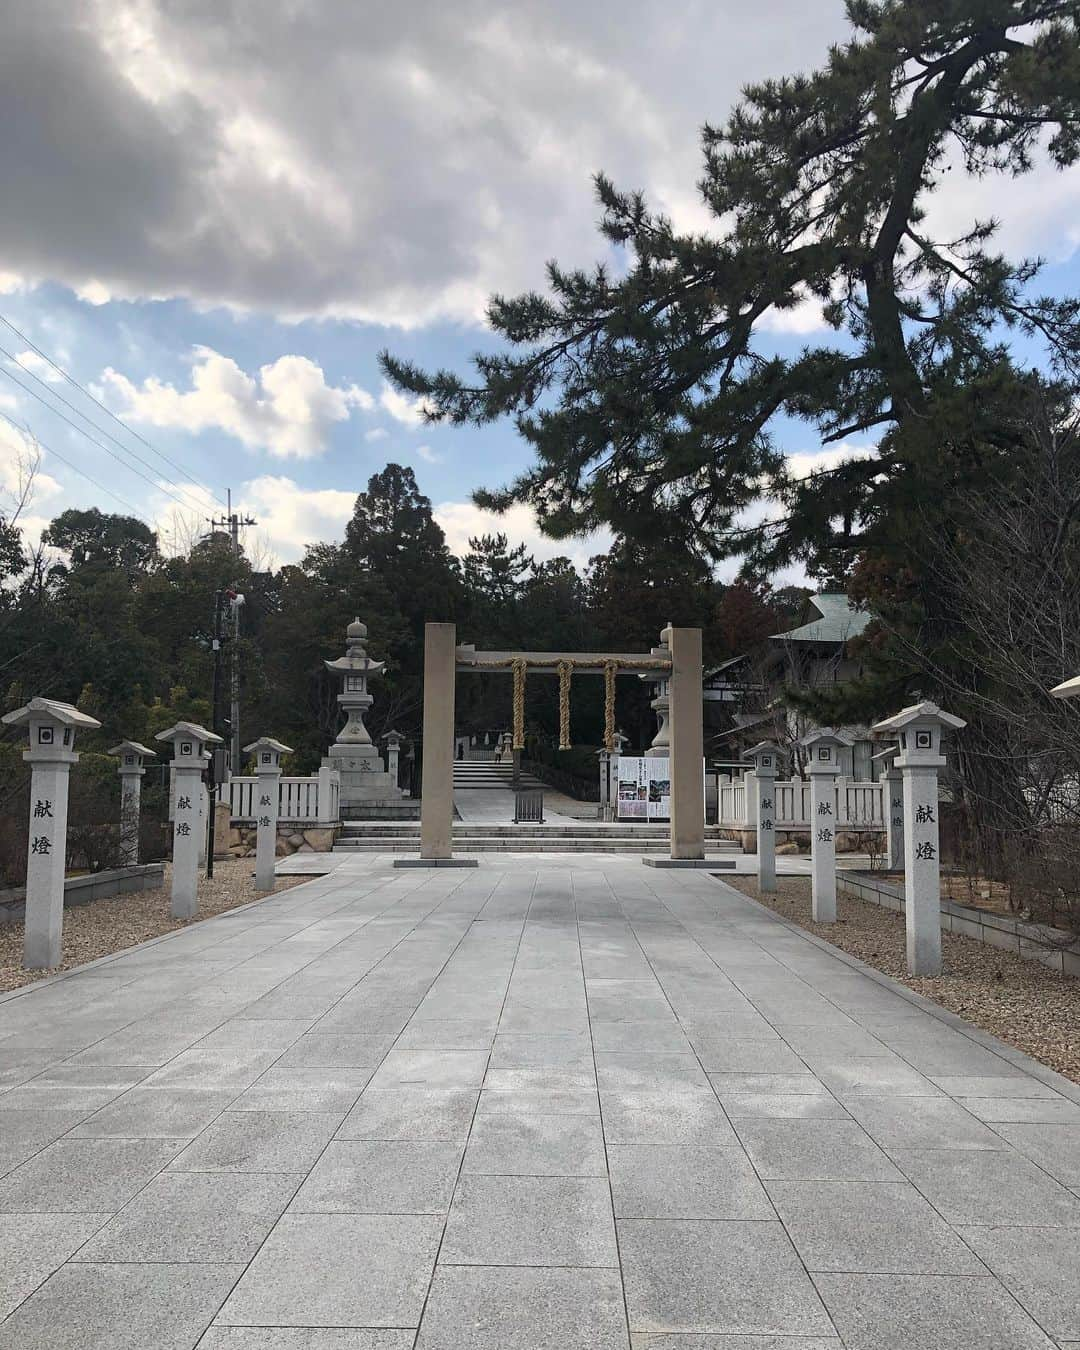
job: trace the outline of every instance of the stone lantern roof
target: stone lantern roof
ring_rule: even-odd
[[[131,740],[124,740],[117,745],[109,749],[107,753],[114,756],[122,756],[128,754],[132,754],[144,757],[156,757],[156,753],[150,748],[138,742]]]
[[[184,721],[179,721],[171,727],[155,735],[155,739],[162,742],[173,741],[185,736],[193,740],[198,740],[208,743],[220,744],[224,742],[222,737],[200,725]]]
[[[263,737],[243,747],[244,754],[252,754],[262,750],[269,750],[281,754],[288,754],[293,752],[293,748],[271,737]]]
[[[964,728],[967,724],[963,719],[945,712],[932,701],[924,701],[904,708],[896,714],[875,724],[872,730],[876,733],[897,733],[917,721],[926,721],[937,722],[940,726],[958,730]]]
[[[64,726],[90,730],[100,728],[101,724],[98,720],[80,711],[74,705],[38,696],[21,708],[5,714],[0,720],[6,725],[17,726],[27,725],[32,720],[53,720]]]
[[[364,645],[368,630],[366,625],[357,617],[346,627],[347,649],[345,655],[334,660],[323,660],[327,670],[343,674],[358,672],[368,675],[378,675],[385,667],[385,663],[373,660],[368,656]]]

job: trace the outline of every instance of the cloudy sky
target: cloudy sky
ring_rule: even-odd
[[[39,0],[9,8],[0,55],[0,316],[0,387],[0,414],[32,430],[45,449],[30,525],[74,504],[201,521],[232,488],[235,502],[258,519],[261,546],[288,562],[311,540],[339,537],[356,493],[390,458],[412,466],[456,548],[491,522],[468,503],[472,487],[501,483],[526,461],[511,428],[425,428],[412,404],[381,384],[375,354],[384,346],[428,364],[458,365],[487,341],[481,317],[487,294],[541,285],[545,259],[587,265],[600,254],[589,175],[601,168],[688,225],[705,224],[696,195],[699,125],[722,119],[746,80],[814,67],[844,30],[841,0],[667,0],[601,0],[377,4],[370,0]],[[1041,173],[1015,184],[961,184],[935,208],[944,227],[995,214],[1007,248],[1044,254],[1051,287],[1080,284],[1080,176]],[[796,349],[813,327],[813,314],[791,314],[766,339],[780,350]],[[0,491],[14,483],[18,434],[0,420]],[[34,348],[53,359],[132,429],[127,433],[46,363]],[[500,527],[536,543],[529,513],[517,510]],[[787,448],[810,463],[818,447],[796,430]],[[539,541],[538,554],[590,551]]]

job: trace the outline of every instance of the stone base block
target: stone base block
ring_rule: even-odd
[[[735,861],[728,859],[724,860],[714,859],[674,859],[662,856],[646,856],[642,858],[643,864],[648,867],[663,869],[691,869],[704,870],[735,869]]]
[[[398,858],[393,861],[393,868],[478,868],[478,860],[474,858],[451,857],[438,859],[414,858]]]

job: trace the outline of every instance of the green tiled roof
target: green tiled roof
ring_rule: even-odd
[[[811,603],[818,610],[821,617],[786,633],[778,634],[771,639],[775,642],[808,642],[840,644],[860,635],[871,621],[871,615],[852,607],[846,595],[839,593],[823,593],[811,597]]]

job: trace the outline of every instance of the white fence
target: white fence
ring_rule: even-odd
[[[884,786],[882,782],[864,782],[838,778],[835,785],[836,799],[835,818],[838,826],[847,829],[885,829]],[[811,784],[808,779],[777,780],[774,784],[775,825],[778,830],[810,829]],[[751,829],[757,827],[753,817],[753,793],[748,795],[747,786],[753,784],[753,773],[747,773],[741,781],[720,781],[718,787],[719,824],[724,828]]]
[[[323,769],[318,776],[304,777],[282,776],[279,780],[279,821],[335,822],[339,819],[340,777],[336,771]],[[230,805],[230,815],[233,820],[250,821],[257,819],[255,796],[258,779],[252,776],[232,777],[225,787]]]

